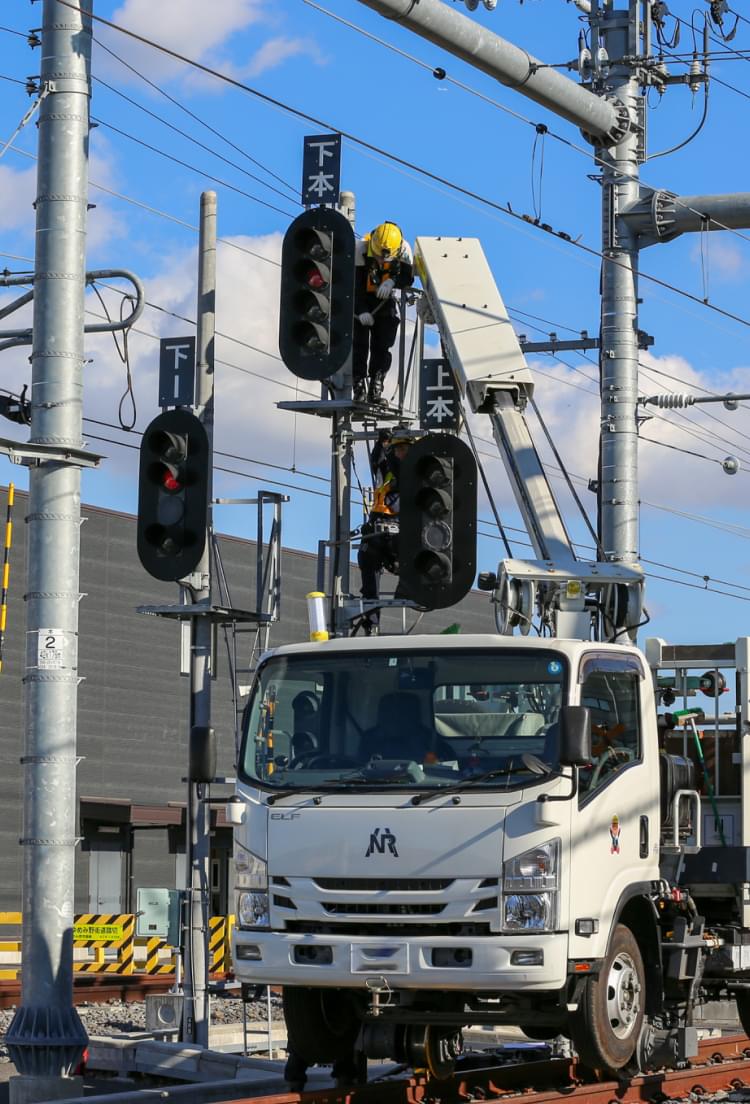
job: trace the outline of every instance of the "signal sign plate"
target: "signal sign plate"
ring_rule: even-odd
[[[303,153],[302,202],[303,206],[334,205],[338,202],[340,187],[341,165],[341,134],[324,134],[304,137]]]

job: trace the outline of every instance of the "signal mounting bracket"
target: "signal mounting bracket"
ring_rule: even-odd
[[[93,453],[86,449],[69,446],[51,445],[29,442],[23,443],[0,437],[0,454],[6,455],[14,465],[37,466],[45,462],[67,464],[84,468],[97,468],[104,456]]]

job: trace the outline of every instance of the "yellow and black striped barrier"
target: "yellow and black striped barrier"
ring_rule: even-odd
[[[73,937],[74,949],[86,951],[91,957],[74,962],[74,970],[80,974],[106,973],[127,976],[136,974],[157,975],[174,974],[176,969],[176,949],[159,937],[135,938],[135,914],[79,914],[74,919]],[[3,928],[11,927],[13,938],[0,941],[0,982],[18,980],[22,967],[22,942],[19,935],[23,917],[20,912],[0,912],[0,936]],[[216,916],[209,919],[209,973],[232,975],[231,938],[235,917]]]
[[[4,966],[0,969],[0,981],[16,981],[20,975],[20,968],[22,945],[20,937],[20,930],[22,922],[22,916],[20,912],[0,912],[0,928],[11,927],[19,937],[0,941],[0,951],[3,955]],[[6,955],[12,957],[14,961],[10,962]]]
[[[12,543],[12,518],[14,502],[14,483],[9,483],[8,492],[2,574],[0,582],[0,673],[2,673],[3,665],[3,650],[7,619],[7,600],[10,572],[10,554]]]
[[[160,952],[165,949],[172,950],[164,939],[157,937],[148,937],[146,941],[146,960],[143,969],[147,975],[153,975],[174,974],[176,969],[174,953],[166,962],[161,959]]]
[[[231,973],[231,934],[234,917],[215,916],[209,919],[209,972],[217,974],[226,974]]]
[[[75,917],[73,932],[74,947],[94,950],[94,959],[82,962],[74,962],[74,971],[82,973],[114,973],[128,976],[134,972],[135,927],[135,916],[131,914],[82,914]],[[107,959],[106,950],[115,951],[115,959]]]

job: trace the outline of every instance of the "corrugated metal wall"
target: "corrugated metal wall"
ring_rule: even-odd
[[[179,676],[179,628],[173,621],[136,614],[137,605],[176,603],[177,586],[159,583],[146,574],[135,555],[135,517],[84,505],[81,541],[80,673],[78,751],[83,758],[78,771],[78,797],[125,799],[137,804],[156,805],[185,800],[183,783],[187,757],[188,680]],[[20,907],[22,778],[19,760],[23,748],[24,716],[22,680],[25,631],[26,537],[24,520],[28,498],[16,493],[5,662],[0,681],[0,849],[3,859],[0,881],[0,910]],[[272,629],[271,644],[307,640],[306,594],[315,586],[316,559],[310,554],[287,551],[282,556],[282,620]],[[173,885],[175,858],[167,853],[166,831],[139,832],[139,845],[132,870],[133,885]],[[221,538],[222,555],[235,607],[254,609],[255,544],[233,538]],[[220,633],[218,676],[214,684],[213,723],[219,737],[218,773],[233,774],[234,722],[225,651]],[[473,593],[457,608],[425,615],[419,631],[437,631],[456,620],[465,631],[495,631],[488,596]],[[88,909],[88,865],[85,853],[77,863],[76,906]],[[0,509],[5,505],[5,489],[0,487]],[[252,635],[243,636],[249,650]]]

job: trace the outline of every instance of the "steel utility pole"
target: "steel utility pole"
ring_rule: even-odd
[[[59,455],[30,464],[28,529],[26,691],[23,839],[23,948],[22,999],[5,1039],[19,1075],[10,1082],[10,1102],[41,1101],[79,1095],[80,1079],[70,1077],[88,1039],[73,1002],[74,870],[77,826],[76,807],[79,567],[80,537],[80,453],[82,449],[82,389],[91,39],[90,0],[72,8],[55,0],[44,0],[43,13],[37,185],[30,444],[44,450],[59,449]]]
[[[638,558],[638,257],[641,249],[691,231],[750,228],[750,194],[676,196],[673,192],[644,186],[639,179],[640,166],[646,159],[645,102],[639,91],[650,84],[687,84],[692,88],[708,80],[707,70],[670,75],[654,68],[650,45],[653,14],[651,0],[630,0],[619,10],[613,0],[576,0],[577,7],[586,13],[591,29],[591,71],[583,75],[591,87],[578,84],[439,0],[358,0],[363,4],[409,29],[580,127],[586,139],[594,145],[596,162],[601,169],[603,211],[600,356],[601,372],[601,463],[599,525],[602,546],[608,561],[630,563]]]
[[[183,1039],[207,1048],[209,1035],[208,955],[207,950],[210,891],[210,806],[208,802],[207,781],[195,781],[195,765],[200,760],[212,760],[211,704],[212,622],[210,610],[191,616],[190,695],[190,764],[188,780],[186,838],[187,861],[188,925],[185,942],[185,999],[183,1021]],[[214,352],[216,279],[217,199],[215,191],[201,194],[197,318],[195,409],[208,435],[208,502],[212,502],[214,399]],[[203,556],[190,580],[189,589],[194,605],[211,605],[210,541],[207,539]],[[200,773],[203,779],[216,771],[202,769]],[[209,530],[213,527],[209,512]]]
[[[615,10],[613,4],[605,0],[605,10],[600,12],[598,2],[594,0],[589,18],[594,45],[600,30],[611,64],[607,79],[599,80],[600,95],[614,96],[625,108],[631,125],[615,146],[595,149],[601,169],[602,201],[602,239],[600,369],[601,420],[599,490],[599,537],[607,561],[633,563],[638,559],[638,435],[637,410],[639,362],[638,325],[638,239],[620,214],[639,200],[639,165],[645,154],[645,101],[639,97],[639,84],[635,68],[623,59],[639,55],[638,10],[640,0],[630,0],[630,10]]]

